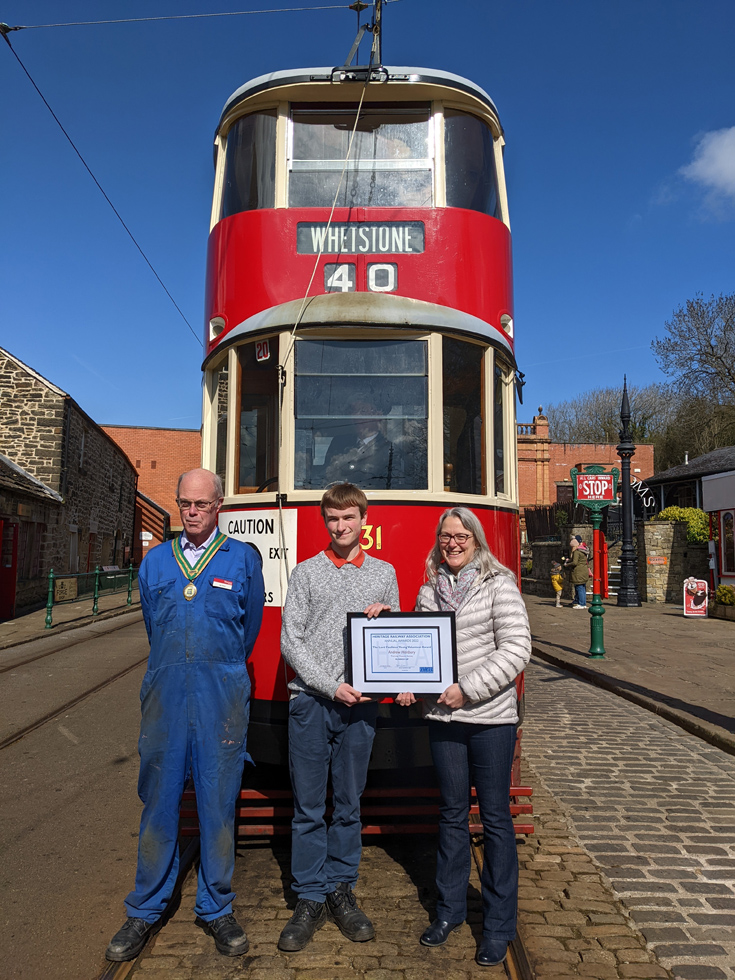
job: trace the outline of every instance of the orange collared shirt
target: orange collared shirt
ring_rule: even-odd
[[[346,564],[350,563],[359,568],[363,565],[365,558],[365,553],[361,548],[354,559],[345,559],[337,555],[330,544],[325,550],[325,554],[333,563],[337,568],[341,568]]]

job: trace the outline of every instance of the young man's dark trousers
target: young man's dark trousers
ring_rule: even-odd
[[[294,815],[292,827],[292,859],[293,889],[299,899],[321,902],[343,882],[353,885],[357,881],[361,850],[360,799],[365,786],[377,715],[377,703],[358,704],[352,707],[301,691],[289,704],[289,761],[294,800]],[[333,814],[328,828],[325,819],[327,781],[331,767]]]

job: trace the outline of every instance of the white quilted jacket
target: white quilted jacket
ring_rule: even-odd
[[[526,608],[517,586],[507,575],[490,575],[477,583],[456,615],[456,630],[459,686],[470,703],[459,709],[452,710],[429,699],[425,700],[425,718],[448,722],[452,720],[480,724],[512,724],[518,721],[515,680],[530,659],[531,639]],[[439,603],[434,587],[427,582],[419,592],[415,609],[422,611],[439,611]]]

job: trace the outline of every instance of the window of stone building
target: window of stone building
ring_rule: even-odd
[[[79,569],[78,542],[78,531],[76,527],[69,529],[69,573],[77,573]]]
[[[19,527],[18,550],[18,578],[26,580],[38,577],[40,573],[40,558],[42,541],[46,528],[45,524],[28,521],[21,521]]]
[[[79,470],[83,469],[85,460],[85,451],[86,431],[82,430],[80,443],[79,462]]]

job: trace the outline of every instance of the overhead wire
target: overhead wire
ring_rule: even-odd
[[[74,151],[133,243],[181,317],[200,345],[202,341],[175,300],[132,232],[118,211],[87,163],[80,151],[43,94],[33,78],[12,46],[7,35],[3,29],[2,34],[16,60],[38,94]]]
[[[180,20],[252,15],[276,13],[305,12],[321,10],[345,10],[345,3],[337,4],[280,8],[273,8],[254,10],[230,11],[193,14],[167,15],[160,16],[75,22],[67,22],[51,24],[27,25],[20,25],[8,28],[8,30],[22,30],[82,26],[88,26]],[[400,0],[392,0],[392,2],[400,2]]]

